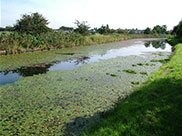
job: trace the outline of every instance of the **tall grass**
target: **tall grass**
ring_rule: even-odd
[[[79,34],[74,33],[54,32],[45,33],[35,36],[27,34],[19,34],[15,32],[11,32],[13,33],[1,33],[0,36],[0,51],[6,51],[6,54],[15,54],[25,52],[40,50],[46,50],[60,48],[70,47],[84,45],[99,44],[103,43],[119,41],[136,38],[143,38],[162,37],[166,37],[166,35],[157,35],[131,34],[114,34],[106,35],[96,34],[87,36],[83,36]]]

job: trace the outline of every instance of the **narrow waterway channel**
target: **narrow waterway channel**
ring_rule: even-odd
[[[81,56],[70,60],[57,62],[53,63],[36,65],[37,66],[22,67],[15,70],[7,71],[1,71],[0,74],[0,85],[3,85],[13,83],[19,80],[24,77],[36,75],[40,74],[44,74],[49,71],[64,70],[73,70],[85,64],[93,63],[94,62],[98,62],[101,60],[105,60],[115,58],[121,56],[129,56],[133,55],[137,56],[143,54],[151,52],[170,52],[172,51],[172,47],[167,43],[164,41],[136,41],[136,42],[129,46],[122,46],[118,49],[111,49],[107,50],[105,54],[98,54],[90,56]],[[72,55],[75,53],[68,53],[64,55]]]

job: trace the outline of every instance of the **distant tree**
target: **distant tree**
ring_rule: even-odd
[[[5,31],[5,28],[1,27],[0,26],[0,31]]]
[[[120,28],[116,30],[116,33],[122,34],[126,33],[126,31],[122,29],[121,30]]]
[[[1,27],[0,26],[0,31],[14,31],[14,27],[10,26],[6,26],[5,28]]]
[[[69,27],[63,26],[59,28],[59,30],[72,32],[73,30],[74,32],[74,28],[73,27]]]
[[[174,27],[172,33],[176,35],[178,37],[182,38],[182,20],[181,20],[178,25]]]
[[[109,34],[110,33],[110,29],[108,23],[106,26],[102,25],[98,30],[99,33],[102,34]]]
[[[158,25],[154,26],[154,27],[152,31],[153,33],[160,34],[162,33],[162,29],[161,26]]]
[[[32,13],[31,15],[25,14],[24,14],[20,20],[17,20],[17,22],[15,26],[13,27],[15,27],[15,31],[20,32],[18,33],[23,33],[35,35],[42,33],[45,33],[51,31],[51,29],[47,27],[48,23],[48,20],[47,20],[40,14],[36,12],[37,13]]]
[[[167,32],[167,26],[165,25],[159,26],[161,25],[158,25],[154,26],[154,27],[152,31],[153,33],[162,34],[166,34]]]
[[[152,32],[151,28],[148,27],[144,30],[144,34],[152,34]]]
[[[162,28],[162,34],[166,34],[167,32],[167,26],[166,25],[162,25],[161,30]]]
[[[87,21],[83,21],[81,22],[77,20],[73,23],[77,25],[77,27],[74,31],[77,33],[81,34],[81,35],[85,36],[90,34],[89,30],[90,28],[88,24],[87,25],[88,22]]]

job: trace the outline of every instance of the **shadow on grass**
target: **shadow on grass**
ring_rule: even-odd
[[[99,121],[92,123],[86,131],[85,135],[106,136],[114,135],[115,136],[123,135],[124,136],[181,136],[182,132],[182,80],[177,80],[173,78],[164,79],[156,80],[152,82],[149,82],[134,92],[128,97],[125,99],[121,100],[116,104],[114,108],[110,110],[103,114],[96,113],[94,117],[90,118],[76,118],[74,121],[78,123],[65,125],[67,126],[66,135],[73,135],[80,136],[88,123],[98,119],[97,115],[101,115],[101,119]],[[79,120],[82,122],[80,124]]]

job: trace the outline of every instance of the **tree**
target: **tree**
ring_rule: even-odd
[[[110,30],[108,23],[106,26],[102,25],[98,30],[99,33],[102,34],[109,34]]]
[[[144,34],[152,34],[152,32],[151,28],[148,27],[144,30]]]
[[[153,33],[162,34],[166,34],[167,32],[167,26],[166,25],[162,25],[162,26],[157,25],[155,26],[154,27],[152,31]]]
[[[166,25],[162,25],[161,30],[162,28],[162,34],[166,34],[167,32],[167,26]]]
[[[81,22],[77,20],[73,23],[77,25],[77,27],[74,31],[77,33],[81,34],[81,35],[85,36],[90,34],[89,29],[90,28],[88,24],[87,25],[88,22],[87,21],[83,21]]]
[[[172,33],[176,35],[178,37],[182,38],[182,20],[181,20],[178,25],[174,27]]]
[[[162,32],[162,30],[161,26],[158,25],[154,26],[154,27],[152,31],[154,33],[161,34]]]
[[[47,27],[48,23],[48,20],[47,20],[40,14],[36,12],[37,13],[32,13],[31,15],[25,14],[24,14],[20,20],[17,20],[17,22],[15,26],[13,27],[15,27],[15,31],[19,32],[20,33],[30,34],[35,35],[42,33],[45,33],[51,31],[51,29]]]
[[[73,27],[69,27],[63,26],[59,28],[59,30],[71,32],[73,32],[74,28],[73,30]]]

